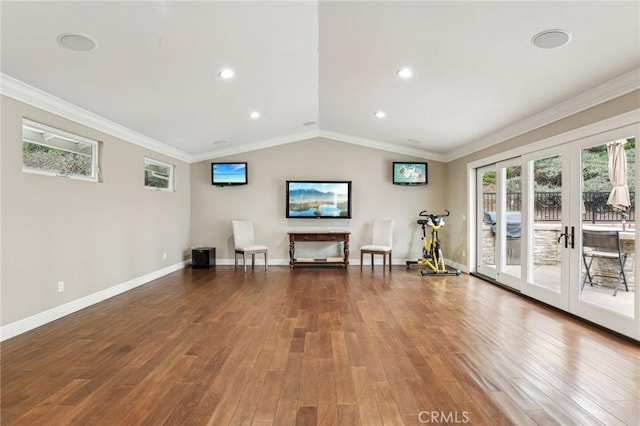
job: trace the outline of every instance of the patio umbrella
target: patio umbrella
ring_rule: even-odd
[[[613,186],[607,202],[614,210],[623,211],[627,211],[631,205],[630,196],[627,183],[627,159],[624,147],[627,141],[622,139],[607,143],[608,165],[609,178]]]

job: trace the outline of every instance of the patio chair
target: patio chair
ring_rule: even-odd
[[[587,281],[593,287],[595,277],[606,278],[614,278],[616,282],[614,289],[613,296],[617,296],[618,287],[622,281],[628,293],[628,288],[624,268],[628,255],[628,253],[622,251],[619,231],[605,231],[583,230],[582,251],[585,272],[582,284],[582,289]],[[595,274],[591,269],[592,264],[595,259],[601,259],[616,262],[619,269],[617,275],[613,275],[600,272],[594,267]]]

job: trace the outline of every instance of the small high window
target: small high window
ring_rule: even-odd
[[[78,179],[94,181],[98,181],[98,142],[93,140],[25,119],[23,119],[23,172],[34,173],[55,176],[61,176]]]
[[[148,158],[145,158],[145,187],[147,188],[166,191],[173,191],[174,170],[174,166],[160,161]]]

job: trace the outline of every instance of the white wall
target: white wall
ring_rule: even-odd
[[[180,264],[190,257],[190,165],[158,154],[6,97],[2,97],[2,148],[1,167],[2,219],[1,323],[2,327],[110,289],[152,273]],[[94,183],[22,172],[22,117],[102,142],[101,168],[102,183]],[[172,193],[153,191],[144,188],[144,160],[146,156],[176,165],[176,191]],[[57,281],[65,281],[65,292],[57,293]]]
[[[231,224],[232,219],[249,219],[253,221],[258,242],[269,246],[270,264],[288,264],[288,241],[287,232],[299,230],[347,230],[351,232],[350,256],[351,262],[359,261],[359,246],[369,243],[370,222],[377,219],[395,219],[395,229],[393,257],[396,263],[403,263],[408,259],[416,259],[420,256],[421,232],[416,222],[420,210],[440,211],[446,207],[444,203],[444,164],[428,160],[429,185],[420,187],[397,186],[391,183],[392,161],[425,161],[420,159],[322,138],[308,140],[193,164],[191,174],[191,203],[192,246],[216,246],[218,263],[233,263],[233,246]],[[353,219],[286,219],[285,214],[285,180],[352,180],[353,202]],[[249,185],[219,188],[211,185],[210,166],[212,161],[248,161]],[[309,243],[296,245],[296,254],[302,257],[334,256],[340,253],[337,247]]]

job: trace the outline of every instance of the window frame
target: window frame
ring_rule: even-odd
[[[145,189],[167,192],[174,192],[175,165],[171,164],[158,160],[149,157],[145,157],[144,160],[145,184],[144,185]],[[146,183],[146,174],[148,165],[153,165],[167,168],[169,172],[169,176],[166,178],[168,182],[168,187],[164,188],[152,186],[148,186]],[[165,179],[164,176],[160,178]]]
[[[24,118],[22,119],[22,146],[24,150],[24,143],[44,146],[61,151],[74,152],[63,148],[35,141],[27,140],[24,136],[24,132],[25,128],[38,133],[50,133],[61,139],[78,144],[85,144],[91,147],[91,175],[83,175],[35,168],[24,165],[24,152],[22,156],[22,171],[26,173],[57,177],[64,177],[70,179],[94,182],[99,182],[99,141],[88,138],[50,126]]]

